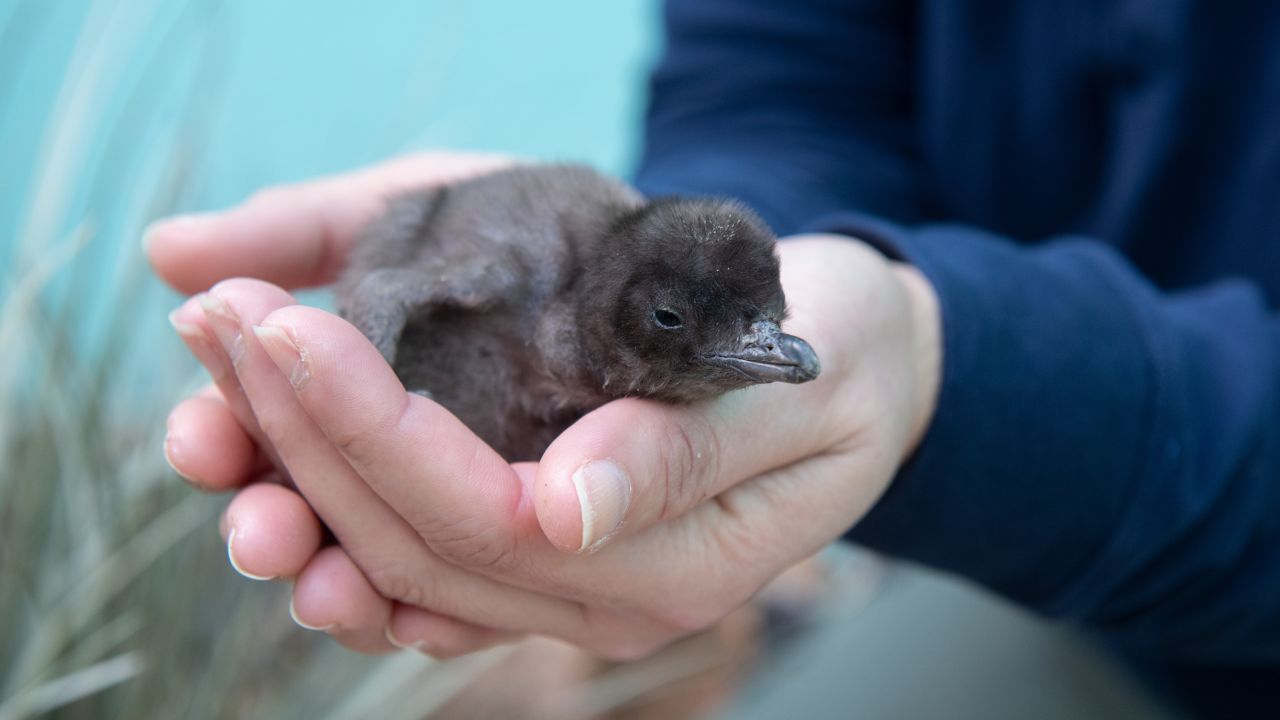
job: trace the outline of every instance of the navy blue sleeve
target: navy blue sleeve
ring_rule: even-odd
[[[939,293],[944,331],[943,380],[935,418],[924,442],[875,509],[849,533],[850,538],[889,553],[959,572],[1045,614],[1080,620],[1139,653],[1209,664],[1273,664],[1280,660],[1280,321],[1268,312],[1258,289],[1237,280],[1182,293],[1159,293],[1111,248],[1086,238],[1059,238],[1031,249],[969,227],[937,225],[905,229],[855,213],[818,220],[824,228],[863,238],[917,265]]]
[[[668,51],[653,76],[646,130],[646,154],[636,183],[650,195],[701,192],[745,198],[781,234],[793,232],[818,215],[852,207],[901,220],[919,219],[924,210],[916,204],[914,164],[906,156],[913,139],[908,121],[910,70],[906,31],[910,20],[909,3],[877,1],[806,0],[795,3],[729,0],[701,0],[666,4]]]
[[[943,314],[944,368],[937,414],[922,444],[875,508],[850,531],[849,538],[884,552],[962,574],[1041,613],[1075,620],[1140,654],[1178,662],[1239,665],[1280,663],[1280,319],[1269,312],[1257,288],[1235,281],[1175,294],[1157,291],[1117,251],[1091,239],[1063,237],[1030,248],[972,227],[931,222],[911,157],[907,3],[703,0],[668,4],[669,50],[655,74],[647,153],[637,180],[645,191],[733,195],[756,207],[783,234],[805,229],[847,233],[919,266],[938,291]]]

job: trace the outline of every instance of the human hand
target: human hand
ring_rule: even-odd
[[[170,452],[181,472],[215,488],[237,487],[264,463],[252,459],[254,445],[233,420],[231,405],[242,401],[306,499],[284,487],[257,484],[240,491],[224,522],[237,566],[250,575],[294,577],[297,619],[328,630],[351,648],[369,651],[389,649],[384,629],[401,644],[423,643],[435,655],[457,655],[525,631],[556,635],[616,658],[637,655],[721,617],[782,570],[836,538],[872,504],[926,427],[938,379],[937,309],[925,280],[846,238],[802,238],[782,244],[784,284],[794,312],[790,327],[810,339],[825,363],[822,378],[804,387],[761,386],[685,408],[625,399],[598,409],[568,430],[537,464],[507,465],[433,402],[407,394],[378,354],[353,328],[331,315],[298,306],[280,289],[244,279],[222,283],[204,300],[208,315],[193,301],[174,314],[186,338],[217,338],[203,349],[230,402],[208,395],[178,407],[171,419]],[[573,482],[587,461],[608,459],[630,479],[613,493]],[[192,259],[218,251],[221,218],[207,218],[205,247],[192,243]],[[319,525],[313,507],[343,544],[319,551]],[[618,517],[622,526],[598,553],[572,554],[607,533]],[[579,497],[598,502],[586,534]],[[153,249],[165,243],[161,225]]]
[[[242,276],[259,278],[290,289],[327,285],[335,281],[361,228],[383,209],[386,199],[407,191],[451,184],[510,166],[515,160],[495,154],[443,152],[426,152],[408,155],[351,172],[297,184],[265,188],[231,210],[171,217],[154,223],[145,233],[143,248],[157,274],[178,291],[189,294],[201,292],[223,279]],[[240,486],[273,467],[284,470],[271,444],[261,430],[234,373],[203,328],[179,322],[175,316],[170,318],[190,350],[208,368],[215,385],[180,405],[171,415],[164,453],[174,469],[199,488],[210,491],[226,491]],[[208,442],[183,442],[186,437],[201,438]]]

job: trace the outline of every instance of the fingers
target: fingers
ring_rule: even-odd
[[[518,526],[517,516],[524,496],[521,480],[506,463],[447,410],[425,398],[407,394],[395,374],[375,348],[349,323],[316,309],[296,306],[276,311],[263,320],[256,333],[283,376],[290,379],[307,413],[357,472],[390,506],[397,508],[410,525],[435,551],[453,559],[466,559],[469,565],[495,565],[509,558]]]
[[[749,477],[791,463],[829,445],[833,440],[823,428],[821,411],[830,390],[821,378],[804,386],[774,385],[754,387],[691,406],[678,406],[636,399],[624,399],[607,404],[584,417],[563,433],[544,454],[534,486],[536,511],[543,530],[556,547],[569,553],[594,550],[617,537],[628,535],[677,517]]]
[[[491,629],[548,633],[624,658],[643,652],[660,639],[704,626],[749,597],[766,579],[840,534],[883,491],[896,455],[866,448],[870,425],[898,425],[880,395],[897,381],[891,364],[876,365],[864,384],[831,384],[840,372],[808,385],[757,388],[698,406],[675,408],[631,400],[605,406],[565,433],[540,464],[511,469],[437,404],[408,395],[375,349],[351,326],[321,311],[257,302],[255,284],[238,281],[215,288],[236,320],[218,331],[226,347],[242,346],[234,368],[255,411],[308,498],[344,542],[346,569],[332,576],[352,605],[337,612],[298,600],[301,621],[336,624],[347,644],[378,649],[375,626],[381,620],[396,643],[414,645],[428,636],[452,637],[435,651],[483,646]],[[567,557],[546,546],[534,512],[533,486],[549,500],[545,522],[561,549],[581,549],[608,522],[604,510],[584,518],[583,499],[593,503],[603,494],[574,474],[595,460],[608,460],[624,475],[621,533],[637,535],[588,557]],[[830,339],[847,323],[828,312],[805,314],[803,301],[792,326],[816,347],[829,371],[865,361],[879,344],[847,341],[834,353]],[[831,426],[864,428],[854,436],[832,437]],[[638,529],[675,518],[643,535]],[[384,607],[372,594],[394,601]],[[443,548],[448,564],[432,553]]]
[[[273,311],[254,331],[278,369],[276,379],[291,383],[304,411],[359,474],[350,482],[371,488],[403,517],[429,548],[457,566],[503,583],[507,597],[516,585],[545,600],[548,595],[632,616],[605,633],[581,632],[586,624],[550,632],[542,622],[510,625],[498,613],[482,619],[422,602],[410,602],[485,625],[514,630],[535,630],[569,639],[585,639],[599,649],[604,635],[610,652],[631,654],[652,629],[627,637],[615,627],[631,630],[657,606],[659,630],[689,631],[723,609],[724,596],[740,602],[760,584],[754,574],[717,562],[723,555],[701,541],[706,533],[681,526],[589,558],[570,558],[552,549],[537,524],[526,489],[540,468],[527,463],[518,474],[439,405],[419,396],[410,397],[375,348],[347,322],[312,308],[293,306]],[[671,409],[651,403],[637,403],[603,427],[620,429],[600,436],[617,444],[619,458],[640,475],[654,469],[642,455],[645,448],[670,452],[672,448],[654,446]],[[746,432],[745,445],[761,440],[750,427],[752,401],[713,411],[724,432]],[[719,445],[745,455],[707,475],[709,485],[750,470],[750,463],[763,453],[722,440]],[[722,593],[718,586],[698,587],[699,579],[737,574],[733,593]],[[307,495],[325,517],[324,501],[309,491],[285,446],[277,444]],[[788,452],[803,453],[805,444],[795,439],[784,422],[778,426]],[[628,429],[646,443],[633,455],[624,455]],[[696,590],[702,595],[697,612],[688,611],[680,600]],[[395,521],[371,521],[363,524],[364,536],[372,526],[389,532]],[[440,568],[424,570],[431,586],[441,588]],[[351,541],[358,542],[362,528],[352,528]],[[407,580],[388,583],[383,576],[381,586],[403,586]],[[528,618],[533,604],[515,611]],[[315,457],[327,450],[318,447],[306,456]],[[656,502],[650,515],[662,515]],[[342,527],[333,526],[347,544]],[[348,545],[355,558],[362,554]]]
[[[256,280],[224,281],[210,291],[210,321],[221,343],[236,355],[235,370],[253,410],[302,494],[383,596],[475,624],[510,631],[532,631],[569,638],[585,636],[583,612],[576,603],[516,588],[465,570],[440,559],[407,522],[376,494],[301,406],[291,385],[265,352],[251,328],[271,311],[280,291]],[[429,414],[415,419],[428,423],[412,429],[435,442],[442,436],[447,442],[426,446],[427,455],[407,453],[404,447],[386,448],[396,453],[387,466],[413,473],[396,479],[415,486],[465,486],[469,467],[477,466],[465,445],[448,444],[456,419]],[[376,374],[366,378],[359,354],[349,357],[344,354],[352,345],[337,333],[314,345],[316,354],[325,354],[345,370],[340,379],[357,399],[325,412],[380,412],[395,418],[409,398],[402,387],[389,396],[383,394]],[[436,536],[467,544],[468,506],[436,509],[445,522],[436,528]],[[341,320],[317,310],[292,307],[281,312],[309,311],[353,333],[357,332]],[[320,378],[305,380],[295,372],[294,379],[303,387],[320,386]],[[457,475],[432,477],[435,466],[457,470]],[[363,338],[359,351],[379,355]],[[347,448],[362,447],[359,438],[344,443]],[[386,403],[383,409],[363,405],[367,402]],[[380,370],[390,373],[384,362]]]
[[[350,477],[350,470],[300,409],[291,388],[279,379],[278,372],[250,331],[252,321],[291,303],[292,298],[278,288],[260,281],[238,279],[219,283],[202,300],[210,329],[231,362],[246,404],[263,429],[266,442],[276,449],[289,473],[316,511],[341,538],[344,530],[365,527],[396,527],[400,521],[373,493]]]
[[[320,552],[321,525],[305,500],[293,491],[278,485],[256,484],[238,493],[224,515],[222,524],[230,563],[239,573],[252,580],[298,577],[291,612],[296,622],[304,628],[325,630],[351,649],[363,652],[385,652],[395,647],[413,649],[441,659],[463,655],[517,639],[518,635],[474,625],[426,610],[389,602],[380,596],[341,548],[329,548]]]
[[[223,517],[223,529],[226,539],[229,563],[241,574],[251,579],[260,580],[297,576],[319,549],[322,535],[320,522],[304,499],[295,492],[280,485],[258,483],[238,492]]]
[[[146,232],[146,252],[158,275],[176,289],[187,294],[203,290],[222,279],[239,276],[258,276],[287,287],[303,287],[326,283],[334,277],[358,228],[380,208],[381,197],[354,190],[344,194],[341,182],[329,180],[288,186],[258,193],[243,204],[222,212],[182,216],[157,222]]]
[[[781,566],[777,561],[795,542],[781,542],[759,561],[752,560],[753,541],[735,528],[760,528],[757,518],[719,530],[721,505],[705,502],[697,516],[590,557],[570,558],[551,549],[539,530],[527,489],[538,466],[509,467],[443,408],[427,399],[408,395],[376,349],[347,322],[316,309],[291,305],[257,319],[253,334],[272,364],[270,378],[263,376],[257,348],[246,350],[236,368],[247,393],[303,492],[334,530],[373,586],[386,597],[483,627],[554,635],[621,658],[648,652],[660,642],[704,626],[743,601]],[[726,431],[756,432],[747,427],[755,399],[705,412]],[[718,445],[751,454],[706,476],[714,479],[745,471],[761,453],[719,439]],[[803,452],[803,445],[785,420],[776,426],[788,452]],[[643,422],[654,434],[672,419],[660,412]],[[302,441],[279,433],[286,427],[317,434]],[[278,392],[292,393],[296,403],[286,415],[272,416],[289,403]],[[259,317],[239,303],[242,328]],[[774,523],[791,526],[812,521],[798,514]],[[375,500],[359,496],[372,488],[386,505],[386,516]],[[395,626],[396,643],[417,642]],[[642,458],[619,455],[636,468],[646,468]],[[226,282],[212,292],[215,296],[233,290]],[[748,434],[742,442],[763,444],[760,437]],[[786,534],[775,530],[765,537],[775,540]],[[628,412],[616,419],[629,422],[635,416]],[[258,398],[274,397],[268,406]]]
[[[256,277],[290,288],[320,285],[333,281],[361,227],[381,208],[386,196],[414,187],[423,187],[456,181],[507,166],[512,161],[501,156],[435,153],[409,156],[347,174],[261,191],[244,203],[225,211],[182,216],[158,221],[148,229],[144,242],[147,254],[158,275],[184,294],[205,290],[222,279],[239,276]]]
[[[289,378],[306,413],[383,500],[400,513],[433,550],[462,565],[537,589],[553,589],[575,598],[598,597],[606,590],[591,585],[591,577],[622,594],[629,593],[676,556],[671,549],[654,543],[650,561],[638,558],[626,567],[647,569],[637,579],[610,572],[605,562],[575,567],[545,556],[541,531],[532,527],[526,482],[441,406],[421,397],[406,397],[402,384],[368,341],[346,322],[315,309],[295,306],[279,309],[262,320],[256,334],[284,378]],[[587,460],[609,459],[633,478],[636,528],[675,516],[748,476],[790,462],[827,441],[807,424],[821,413],[776,413],[778,420],[767,427],[756,418],[777,404],[771,393],[741,393],[706,406],[681,408],[640,401],[621,401],[599,409],[563,435],[537,468],[536,493],[550,479],[572,483],[572,477]],[[576,521],[570,549],[578,551],[582,541],[582,515],[576,491],[564,501]],[[686,550],[679,566],[701,566],[715,556],[703,552],[695,559]]]
[[[306,629],[324,631],[350,649],[364,653],[384,653],[397,649],[387,639],[385,631],[391,615],[391,603],[372,587],[344,550],[333,545],[317,553],[300,573],[294,587],[290,613],[296,623]]]
[[[334,546],[321,551],[308,563],[295,584],[290,609],[294,622],[305,629],[326,632],[346,647],[358,652],[376,654],[402,649],[411,649],[439,659],[453,658],[515,640],[518,635],[481,627],[422,609],[389,601],[377,592],[342,548]]]
[[[235,372],[230,354],[221,344],[208,321],[208,317],[200,305],[208,299],[203,297],[192,297],[169,315],[170,323],[195,357],[207,369],[230,413],[243,430],[274,467],[284,470],[274,450],[261,429]],[[292,303],[292,297],[276,289],[276,305]],[[192,448],[199,439],[198,435],[187,434],[183,440]]]
[[[415,650],[439,659],[445,659],[457,657],[513,641],[519,638],[518,634],[499,631],[470,624],[416,607],[397,603],[393,605],[390,621],[386,628],[386,639],[397,647]]]
[[[257,449],[220,395],[202,393],[179,403],[169,415],[164,443],[164,455],[171,467],[181,476],[197,488],[212,492],[221,492],[241,486],[251,478],[258,463]]]

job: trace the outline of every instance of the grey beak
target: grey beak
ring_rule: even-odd
[[[753,323],[748,331],[738,342],[739,347],[732,350],[713,353],[705,356],[706,362],[731,369],[758,383],[776,382],[801,383],[815,379],[819,375],[821,367],[816,353],[808,343],[800,338],[783,333],[777,323],[769,320],[760,320]]]

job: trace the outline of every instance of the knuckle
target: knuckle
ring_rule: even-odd
[[[336,448],[347,458],[359,466],[376,466],[377,461],[383,456],[384,439],[393,436],[409,406],[409,396],[405,395],[397,406],[366,420],[358,422],[345,421],[341,418],[324,429],[325,433]]]
[[[366,576],[373,588],[385,598],[413,606],[430,609],[436,605],[426,588],[432,583],[423,582],[420,576],[399,565],[390,565],[370,570]]]
[[[435,522],[429,528],[411,521],[438,556],[453,564],[469,568],[503,572],[513,568],[515,560],[507,544],[503,543],[496,528],[475,528],[470,521],[460,521],[444,525]]]
[[[455,565],[495,573],[509,573],[518,569],[519,563],[515,551],[515,542],[508,529],[481,520],[468,511],[441,513],[437,507],[406,515],[406,519],[438,556]],[[476,445],[463,477],[474,478],[481,475],[477,467],[484,446]]]
[[[344,427],[332,428],[327,434],[335,447],[347,458],[358,464],[365,462],[373,456],[373,450],[374,438],[378,437],[377,431],[362,427]]]
[[[719,475],[720,444],[713,426],[706,418],[691,414],[687,420],[672,424],[664,435],[662,451],[662,478],[661,489],[663,497],[659,518],[665,520],[677,516],[706,499],[712,493],[711,480]]]

